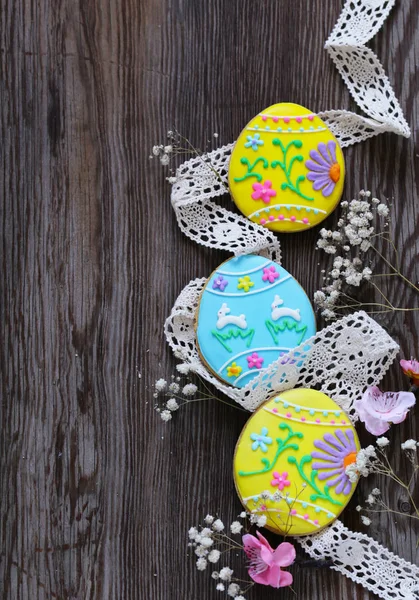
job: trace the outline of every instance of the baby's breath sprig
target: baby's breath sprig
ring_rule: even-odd
[[[187,157],[187,156],[199,158],[206,167],[212,171],[228,192],[228,188],[217,171],[212,164],[208,155],[208,148],[204,151],[197,148],[191,143],[189,139],[180,134],[177,130],[172,130],[167,133],[168,140],[166,144],[159,144],[153,146],[149,159],[158,158],[162,166],[169,166],[173,158],[178,156]],[[172,175],[166,178],[170,184],[174,184],[177,180],[176,171],[172,169]],[[218,139],[219,133],[213,133],[212,136],[214,140]],[[208,140],[208,145],[212,145],[210,140]]]
[[[321,311],[321,315],[327,320],[332,320],[341,316],[348,310],[357,310],[362,309],[371,314],[399,311],[419,311],[419,307],[395,307],[376,282],[380,278],[395,276],[419,293],[419,287],[401,273],[397,248],[391,236],[390,206],[373,197],[370,192],[361,190],[358,199],[342,202],[341,206],[344,210],[335,231],[322,229],[316,248],[334,256],[332,270],[325,272],[323,288],[314,293],[314,302]],[[381,299],[376,302],[365,303],[352,296],[349,291],[360,287],[363,282],[375,288]],[[386,258],[376,245],[380,239],[392,248],[395,259],[394,263]],[[385,264],[390,271],[374,275],[372,268],[374,257]]]
[[[172,375],[170,382],[161,377],[155,383],[155,390],[153,395],[156,400],[155,409],[160,415],[161,419],[165,422],[170,421],[174,412],[187,405],[196,402],[214,400],[243,411],[246,412],[237,404],[229,402],[213,394],[209,388],[201,378],[197,375],[193,374],[198,381],[199,387],[192,381],[190,367],[187,363],[182,363],[177,365],[177,370],[180,375]]]
[[[363,524],[367,526],[371,524],[371,519],[369,518],[372,514],[386,512],[410,518],[410,519],[419,520],[419,507],[413,496],[413,489],[416,482],[416,477],[419,471],[418,452],[419,443],[415,440],[411,439],[407,440],[401,444],[401,448],[407,457],[412,466],[412,472],[409,481],[405,482],[397,475],[390,462],[387,452],[390,443],[387,437],[381,437],[376,440],[376,448],[372,444],[366,448],[359,451],[357,455],[356,462],[347,467],[346,472],[351,482],[357,481],[360,476],[368,476],[372,474],[376,474],[387,477],[399,485],[407,495],[413,510],[413,514],[396,510],[390,507],[383,498],[381,492],[378,488],[374,488],[365,500],[365,506],[356,506],[357,512],[366,512],[369,516],[361,515],[361,520]]]
[[[227,529],[221,520],[209,514],[204,518],[204,525],[190,528],[188,532],[189,541],[188,547],[193,550],[197,558],[195,567],[200,571],[204,571],[209,567],[217,565],[221,560],[225,562],[225,555],[232,551],[243,551],[243,545],[241,539],[235,539],[235,536],[241,536],[243,531],[246,530],[247,519],[250,515],[243,510]],[[219,569],[213,570],[211,576],[215,583],[216,591],[226,592],[227,596],[239,600],[245,600],[245,595],[255,583],[250,580],[245,580],[235,577],[233,569],[226,565]]]

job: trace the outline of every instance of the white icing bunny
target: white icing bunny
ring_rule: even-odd
[[[217,314],[218,318],[216,325],[217,329],[221,329],[228,325],[235,325],[242,329],[247,329],[247,324],[245,314],[241,314],[240,316],[228,315],[232,311],[228,307],[226,303],[223,303]]]
[[[282,317],[290,317],[297,321],[301,321],[300,309],[293,309],[285,307],[279,308],[284,302],[278,295],[275,295],[274,301],[271,306],[272,310],[271,317],[273,321],[276,321]]]

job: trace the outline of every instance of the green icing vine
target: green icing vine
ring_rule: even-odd
[[[274,146],[279,146],[283,154],[283,161],[277,160],[271,162],[271,167],[275,169],[278,165],[283,171],[287,181],[281,184],[282,190],[289,189],[301,197],[309,201],[315,200],[313,199],[315,198],[306,196],[300,189],[300,184],[306,179],[304,175],[299,175],[294,184],[291,180],[291,173],[293,165],[295,161],[302,162],[305,158],[300,154],[298,154],[292,158],[287,165],[287,155],[291,145],[298,149],[302,147],[303,143],[299,140],[293,140],[285,146],[283,144],[279,138],[274,138],[272,142]]]
[[[256,471],[248,472],[240,471],[237,473],[241,476],[248,476],[262,474],[267,472],[273,469],[280,455],[287,450],[290,449],[297,451],[299,450],[299,446],[295,443],[287,444],[291,439],[295,437],[302,439],[304,435],[300,432],[294,432],[288,424],[284,423],[280,423],[278,427],[282,430],[288,430],[288,434],[284,441],[280,438],[275,438],[278,446],[275,456],[271,462],[266,458],[261,458],[261,463],[265,465],[263,469]]]
[[[288,320],[287,318],[282,318],[278,323],[274,323],[269,319],[264,322],[268,330],[272,337],[275,344],[278,345],[279,341],[277,334],[282,333],[286,330],[290,331],[294,330],[297,334],[301,334],[298,339],[296,345],[298,346],[303,340],[307,330],[307,325],[302,325],[297,322]]]
[[[310,480],[304,472],[304,465],[308,464],[312,462],[312,458],[310,455],[306,455],[301,458],[300,463],[298,463],[296,458],[293,456],[288,457],[288,462],[295,465],[299,473],[302,478],[316,493],[311,495],[310,499],[313,503],[318,499],[322,499],[328,501],[334,505],[343,506],[342,503],[334,499],[330,496],[329,489],[327,485],[324,486],[323,493],[319,488],[315,480],[317,476],[318,472],[317,470],[312,470]]]
[[[264,178],[258,173],[253,173],[253,170],[259,162],[263,162],[263,168],[266,169],[269,167],[269,161],[262,157],[257,158],[251,165],[250,162],[247,158],[243,157],[240,160],[241,164],[247,165],[247,172],[244,176],[239,178],[235,177],[234,180],[235,182],[239,182],[243,181],[248,178],[255,177],[259,183]]]
[[[215,337],[228,352],[233,352],[232,348],[225,342],[231,339],[236,339],[240,337],[242,340],[247,339],[246,347],[249,348],[255,333],[255,329],[250,329],[249,331],[245,332],[239,329],[229,329],[228,333],[221,333],[212,329],[211,333]]]

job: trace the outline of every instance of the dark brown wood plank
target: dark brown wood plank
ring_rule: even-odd
[[[231,475],[232,452],[246,415],[218,403],[196,404],[176,416],[176,422],[165,426],[153,411],[153,381],[174,371],[175,362],[163,338],[162,325],[179,291],[191,278],[208,275],[228,255],[195,246],[180,234],[170,204],[165,171],[148,158],[151,148],[174,126],[198,147],[204,147],[216,130],[220,145],[234,140],[250,117],[276,101],[295,101],[316,110],[355,107],[322,46],[341,10],[341,0],[298,2],[294,0],[214,0],[68,1],[26,0],[3,3],[1,11],[1,257],[2,263],[1,310],[2,421],[0,434],[2,467],[0,588],[4,599],[210,599],[219,597],[207,575],[198,573],[186,555],[186,530],[210,510],[231,521],[240,510]],[[370,188],[375,194],[394,198],[394,230],[406,275],[418,280],[417,157],[419,30],[419,0],[401,1],[371,45],[387,70],[414,133],[410,141],[387,134],[345,151],[348,170],[345,197],[352,198],[360,188]],[[295,590],[300,598],[364,600],[372,596],[331,570],[295,569]],[[311,294],[321,283],[319,255],[314,252],[316,230],[282,239],[284,264]],[[408,560],[418,562],[417,535],[406,519],[375,518],[369,533]],[[385,318],[384,324],[401,345],[403,356],[419,355],[419,323],[414,313]],[[418,418],[413,414],[390,434],[395,448],[406,438],[419,436]],[[367,493],[373,482],[363,482],[345,515],[345,524],[361,529],[354,507]],[[417,305],[417,297],[401,286],[393,286],[390,297],[395,303]],[[388,390],[406,385],[395,366],[384,382]],[[277,599],[275,590],[254,587],[249,598]],[[396,488],[388,487],[392,502],[403,509],[406,500]],[[280,593],[284,600],[295,598],[289,589]],[[336,212],[328,221],[331,226],[339,218]]]

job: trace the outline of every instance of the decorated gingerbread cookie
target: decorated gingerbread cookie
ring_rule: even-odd
[[[244,428],[237,444],[234,461],[234,475],[237,491],[244,506],[251,512],[267,515],[267,528],[282,534],[303,535],[315,533],[335,520],[347,505],[356,487],[356,483],[351,483],[345,472],[346,467],[355,461],[360,445],[356,432],[348,417],[336,403],[323,393],[308,389],[294,389],[282,393],[261,406],[250,418]]]
[[[263,369],[293,348],[316,333],[315,318],[311,304],[306,294],[300,285],[284,268],[264,257],[253,255],[246,255],[233,258],[222,264],[211,276],[202,293],[198,310],[196,329],[197,342],[202,358],[217,377],[233,386],[243,387]]]
[[[326,125],[318,116],[307,109],[293,103],[282,103],[271,106],[252,119],[240,135],[232,153],[229,170],[229,187],[235,203],[241,212],[251,220],[274,231],[293,232],[304,230],[317,225],[334,210],[342,195],[345,171],[343,154],[336,139]]]

